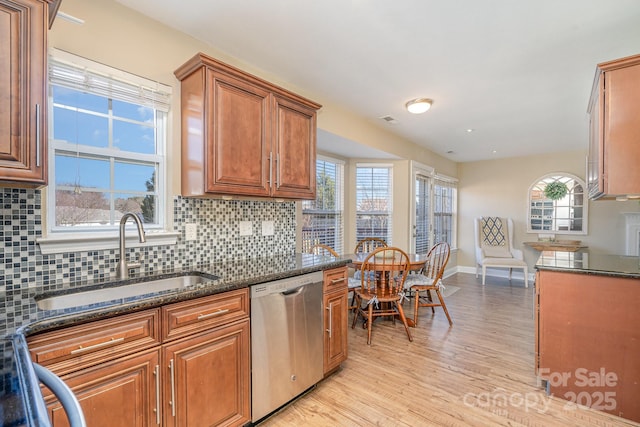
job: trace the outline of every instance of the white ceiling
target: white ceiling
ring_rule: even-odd
[[[597,63],[640,53],[640,0],[283,0],[117,0],[123,4],[205,42],[294,86],[322,96],[411,141],[457,162],[538,154],[586,148],[588,131],[586,109]],[[412,115],[404,110],[404,102],[417,97],[434,98],[433,109],[422,115]],[[345,155],[341,150],[349,144],[334,144],[333,153]],[[379,118],[388,115],[399,121],[394,126]],[[320,132],[319,148],[325,150],[325,137]]]

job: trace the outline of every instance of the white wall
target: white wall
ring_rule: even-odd
[[[522,244],[522,242],[538,240],[537,234],[526,233],[528,188],[542,176],[554,172],[567,172],[584,179],[586,151],[575,151],[536,156],[464,163],[458,164],[459,192],[459,204],[458,241],[460,248],[457,265],[465,267],[475,267],[473,218],[481,216],[500,216],[513,218],[515,227],[514,244],[525,251],[525,259],[532,268],[539,255],[538,252]],[[640,204],[636,201],[619,202],[613,201],[589,201],[588,230],[586,235],[564,235],[566,239],[581,240],[589,246],[590,251],[599,253],[624,254],[624,219],[621,213],[640,210]],[[557,238],[563,238],[562,234],[556,233]]]

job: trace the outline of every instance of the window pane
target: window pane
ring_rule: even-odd
[[[96,147],[107,147],[109,135],[108,132],[108,118],[82,112],[55,107],[53,120],[54,138],[59,140],[63,140],[70,143],[79,144]]]
[[[356,171],[356,201],[357,205],[356,224],[356,239],[359,241],[366,237],[377,237],[391,243],[391,169],[387,167],[358,167]]]
[[[112,102],[113,113],[115,117],[125,118],[136,121],[152,123],[154,118],[154,109],[140,105],[114,99]]]
[[[319,159],[316,163],[316,200],[302,201],[303,215],[302,240],[303,252],[308,252],[313,245],[320,243],[328,245],[339,253],[343,251],[343,221],[342,212],[343,164]]]
[[[114,120],[113,125],[113,129],[114,147],[120,150],[148,154],[152,154],[156,152],[154,128],[138,124]]]
[[[124,193],[119,193],[114,195],[114,205],[117,212],[118,221],[124,213],[131,212],[137,214],[142,218],[143,217],[142,210],[142,203],[144,199],[144,196],[135,195]]]
[[[115,162],[114,169],[114,185],[116,190],[142,191],[154,191],[155,167],[152,165],[146,165],[130,163]]]
[[[429,187],[429,178],[419,175],[417,175],[415,184],[416,198],[415,236],[415,245],[414,252],[420,254],[426,254],[431,247],[430,238],[430,229],[429,224],[430,220]]]
[[[56,216],[55,220],[56,226],[70,227],[77,226],[85,226],[106,225],[110,224],[110,216],[109,199],[106,193],[87,191],[83,191],[79,192],[62,190],[56,190],[55,194],[56,212]]]
[[[56,155],[55,160],[56,177],[55,184],[58,186],[79,185],[79,187],[108,189],[110,185],[109,181],[110,171],[110,165],[108,161],[103,160],[63,155]]]
[[[53,85],[53,100],[55,104],[59,104],[70,107],[98,112],[104,114],[108,114],[108,101],[106,98],[88,93],[81,92],[73,89],[67,88],[61,86]]]

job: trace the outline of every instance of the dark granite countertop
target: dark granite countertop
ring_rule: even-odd
[[[50,425],[31,363],[24,337],[37,333],[108,317],[218,293],[289,277],[344,266],[350,262],[350,258],[335,258],[304,254],[292,254],[228,262],[223,262],[195,268],[185,271],[166,271],[153,276],[165,278],[195,273],[203,277],[196,285],[164,290],[131,297],[119,298],[117,292],[117,287],[148,280],[149,278],[135,278],[122,281],[111,280],[97,283],[74,283],[52,292],[44,292],[36,296],[36,301],[58,295],[66,295],[91,290],[107,288],[113,290],[114,298],[107,301],[86,305],[75,306],[54,310],[38,310],[33,321],[19,327],[16,332],[3,339],[4,346],[2,364],[3,382],[0,391],[0,418],[3,426],[46,426]]]
[[[598,254],[593,254],[586,250],[581,251],[569,252],[542,251],[540,256],[535,266],[539,270],[545,270],[609,276],[640,279],[640,259],[636,256],[629,256]]]

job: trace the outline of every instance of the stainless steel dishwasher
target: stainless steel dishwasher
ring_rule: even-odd
[[[291,400],[321,380],[323,376],[323,318],[322,297],[323,275],[322,271],[252,286],[251,291],[252,395],[252,422],[257,421]]]

